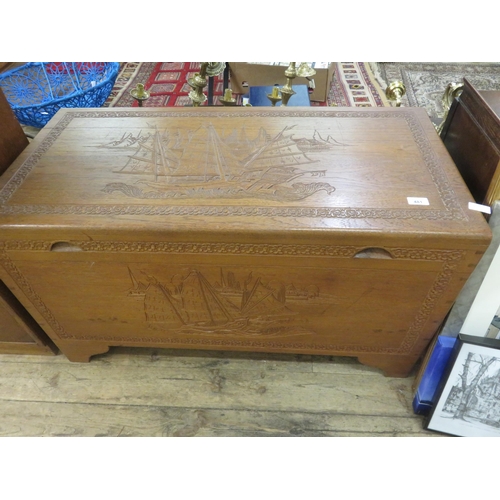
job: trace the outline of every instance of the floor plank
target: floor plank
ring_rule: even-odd
[[[176,437],[207,436],[228,437],[237,436],[282,437],[386,436],[438,436],[423,429],[419,417],[396,417],[389,415],[358,415],[330,412],[298,412],[238,410],[219,408],[177,408],[154,406],[140,406],[58,403],[23,402],[9,401],[3,402],[2,417],[0,424],[0,436],[42,436]]]
[[[108,354],[93,357],[90,363],[71,363],[62,355],[53,357],[0,355],[0,436],[366,436],[433,436],[437,434],[423,430],[423,419],[413,413],[411,405],[413,376],[404,379],[384,377],[378,370],[361,365],[355,359],[314,356],[299,356],[151,349],[114,348]]]

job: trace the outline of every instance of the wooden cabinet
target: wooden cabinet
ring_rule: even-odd
[[[441,134],[444,143],[477,203],[490,205],[496,200],[500,199],[500,91],[478,91],[465,79],[462,93],[454,102],[451,107]]]
[[[406,376],[421,355],[489,243],[492,235],[482,215],[467,209],[472,198],[424,110],[406,108],[380,109],[242,108],[203,107],[176,109],[61,109],[0,180],[0,274],[69,360],[84,361],[112,346],[144,346],[353,356],[394,376]]]
[[[28,144],[28,140],[3,93],[0,87],[0,175],[4,172],[9,165],[17,158],[20,153]]]
[[[54,345],[1,280],[0,283],[0,353],[31,354],[53,354],[56,349]],[[0,175],[7,169],[27,146],[28,141],[1,89],[0,90]]]
[[[57,350],[54,345],[33,319],[15,297],[8,289],[3,282],[0,281],[0,353],[7,354],[54,354]]]

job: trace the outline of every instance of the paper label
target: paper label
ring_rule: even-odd
[[[428,199],[423,197],[407,197],[408,203],[408,204],[413,205],[428,205],[430,204]]]
[[[470,210],[479,211],[487,214],[491,214],[491,207],[484,205],[479,204],[471,202],[469,202],[468,207]]]

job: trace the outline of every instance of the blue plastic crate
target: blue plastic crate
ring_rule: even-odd
[[[78,108],[101,107],[112,91],[119,69],[119,62],[31,62],[0,75],[0,85],[20,124],[41,128],[49,121],[61,107]]]
[[[432,408],[435,393],[443,375],[457,339],[453,337],[439,335],[433,349],[413,400],[413,409],[415,414],[427,415]]]

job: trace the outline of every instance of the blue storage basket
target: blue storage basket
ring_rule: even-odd
[[[64,107],[75,108],[101,107],[112,91],[119,69],[119,63],[115,62],[31,62],[6,72],[0,75],[0,85],[20,124],[41,128],[50,120],[59,109]]]

